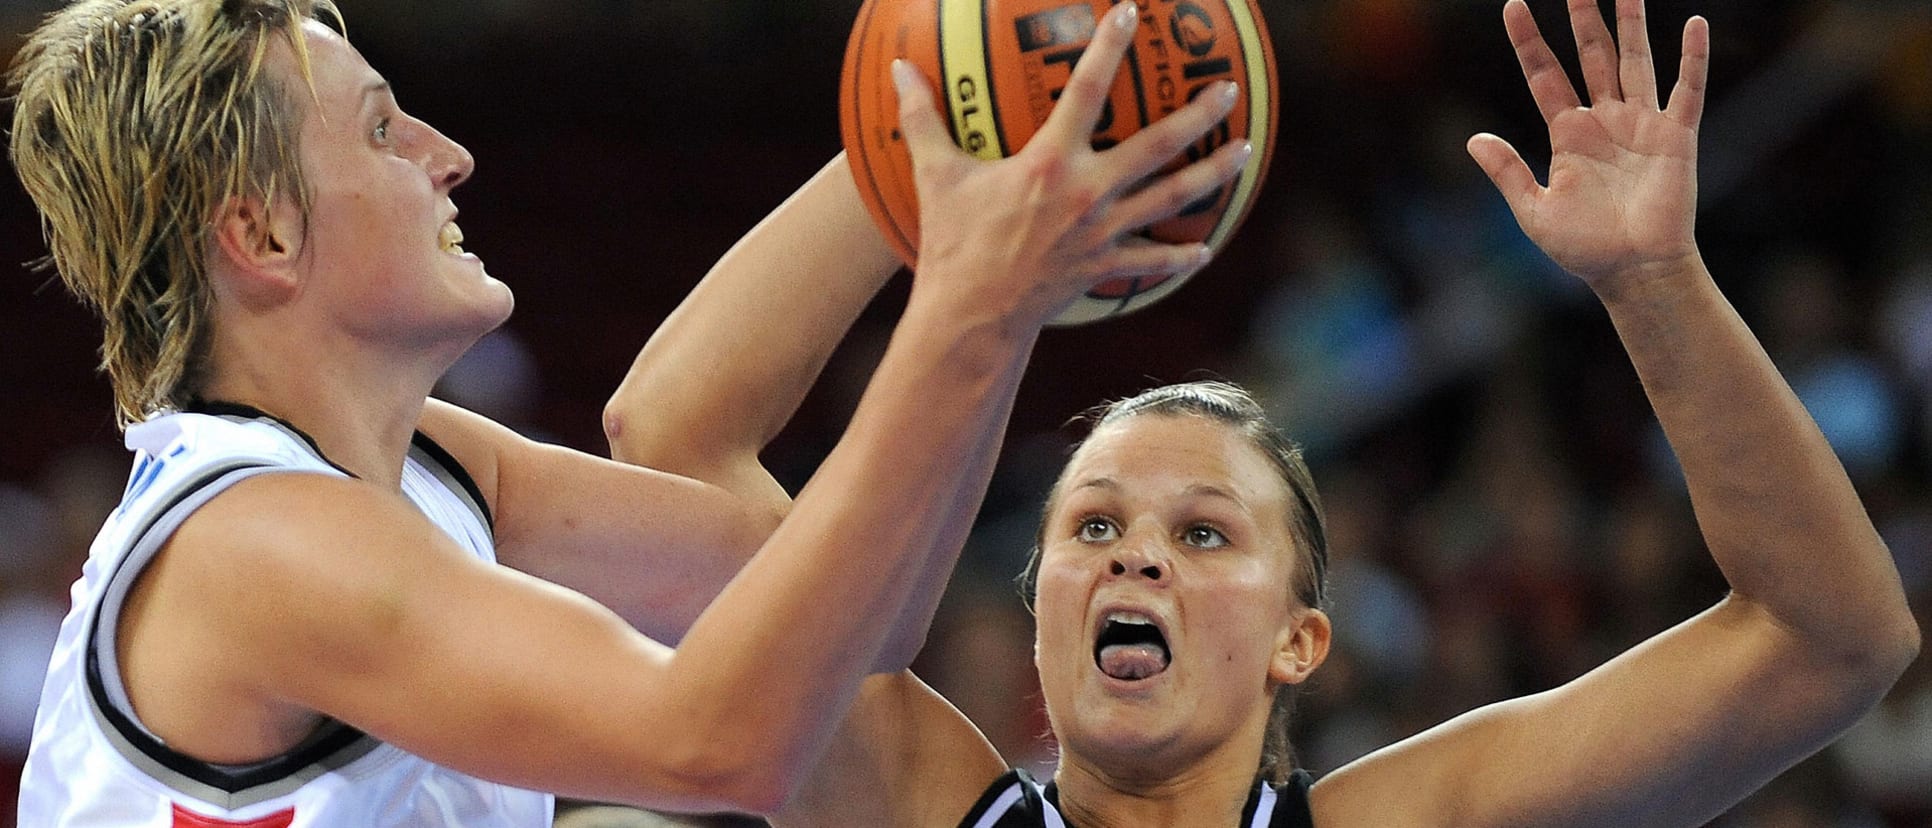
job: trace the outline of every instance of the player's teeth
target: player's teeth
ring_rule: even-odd
[[[439,235],[439,246],[447,252],[462,253],[461,244],[465,239],[459,226],[453,222],[443,225]]]

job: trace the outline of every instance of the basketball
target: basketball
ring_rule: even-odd
[[[1045,121],[1111,0],[867,0],[860,11],[845,53],[839,98],[842,140],[861,195],[889,241],[908,264],[916,263],[918,207],[910,156],[897,129],[898,108],[888,69],[893,59],[909,59],[935,85],[935,98],[957,144],[969,153],[991,161],[1017,152]],[[1253,0],[1141,0],[1140,23],[1093,136],[1096,149],[1112,146],[1181,106],[1211,83],[1225,79],[1238,83],[1241,97],[1227,118],[1165,169],[1173,170],[1230,142],[1250,140],[1255,151],[1237,179],[1144,233],[1149,239],[1170,243],[1203,242],[1218,253],[1247,215],[1266,172],[1275,135],[1278,98],[1274,57],[1261,16]],[[1142,308],[1174,292],[1190,274],[1111,280],[1088,291],[1054,321],[1056,325],[1080,324],[1110,318]]]

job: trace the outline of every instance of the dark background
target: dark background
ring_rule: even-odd
[[[1050,762],[1028,660],[1031,628],[1008,584],[1030,542],[1032,516],[1074,433],[1061,425],[1084,407],[1161,382],[1217,375],[1252,386],[1308,449],[1334,522],[1339,649],[1303,701],[1302,761],[1320,771],[1476,705],[1557,684],[1718,599],[1723,588],[1700,545],[1675,471],[1601,308],[1524,240],[1461,144],[1479,129],[1503,134],[1537,163],[1548,147],[1491,0],[1260,0],[1279,55],[1283,110],[1272,174],[1249,222],[1216,263],[1163,304],[1122,320],[1046,334],[1022,388],[998,479],[920,670],[963,706],[1015,762]],[[342,0],[351,39],[395,85],[403,106],[474,151],[478,174],[457,194],[469,247],[518,292],[517,315],[445,391],[533,434],[602,454],[598,410],[650,332],[726,247],[839,149],[835,108],[838,62],[858,0],[486,0]],[[1677,27],[1693,12],[1712,19],[1714,58],[1703,146],[1701,243],[1712,268],[1838,447],[1901,564],[1922,620],[1932,594],[1932,503],[1927,496],[1932,320],[1932,8],[1923,2],[1658,1],[1649,10],[1664,81],[1675,78]],[[98,328],[49,275],[15,266],[44,254],[32,208],[10,175],[0,186],[0,299],[0,678],[0,756],[20,755],[45,647],[86,544],[126,473],[105,380],[93,371]],[[1725,825],[1932,825],[1932,690],[1923,658],[1871,721],[1728,816]],[[769,460],[794,485],[831,446],[903,297],[900,283],[867,316]],[[56,3],[0,0],[0,55]],[[1562,2],[1530,5],[1568,60]]]

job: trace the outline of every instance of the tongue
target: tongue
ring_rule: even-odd
[[[1123,680],[1140,680],[1164,671],[1167,666],[1167,656],[1160,646],[1150,643],[1108,645],[1100,650],[1098,663],[1102,671],[1111,677]]]

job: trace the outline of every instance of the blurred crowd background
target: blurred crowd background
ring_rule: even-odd
[[[1555,686],[1717,601],[1725,588],[1701,545],[1677,470],[1600,306],[1527,242],[1462,145],[1477,130],[1504,135],[1537,165],[1547,142],[1500,25],[1500,0],[1261,0],[1279,58],[1283,109],[1272,175],[1251,219],[1220,260],[1165,303],[1120,321],[1047,333],[1026,378],[994,487],[918,671],[965,710],[1015,764],[1050,768],[1053,756],[1030,659],[1032,626],[1012,584],[1030,546],[1039,503],[1078,432],[1064,423],[1087,406],[1161,382],[1217,376],[1252,386],[1307,449],[1330,512],[1338,648],[1305,695],[1296,739],[1302,763],[1319,773],[1475,706]],[[598,411],[649,333],[728,245],[838,150],[835,82],[855,0],[341,0],[352,39],[395,85],[403,105],[474,151],[479,172],[457,196],[470,248],[519,294],[517,315],[453,370],[441,392],[539,437],[604,454]],[[1712,20],[1714,57],[1703,148],[1700,242],[1713,271],[1837,447],[1902,570],[1923,626],[1932,605],[1932,5],[1919,0],[1652,0],[1652,29],[1666,81],[1675,76],[1677,29],[1694,12]],[[117,498],[126,472],[106,383],[93,369],[98,329],[51,276],[23,266],[43,253],[33,209],[10,174],[0,184],[0,592],[0,823],[8,823],[46,655],[90,538]],[[1932,660],[1922,657],[1880,707],[1831,748],[1787,773],[1715,824],[1737,826],[1932,826]],[[903,278],[868,312],[768,461],[790,486],[800,484],[835,441],[903,300]],[[55,0],[0,0],[0,53],[8,56]],[[1561,56],[1573,57],[1561,0],[1530,2]]]

